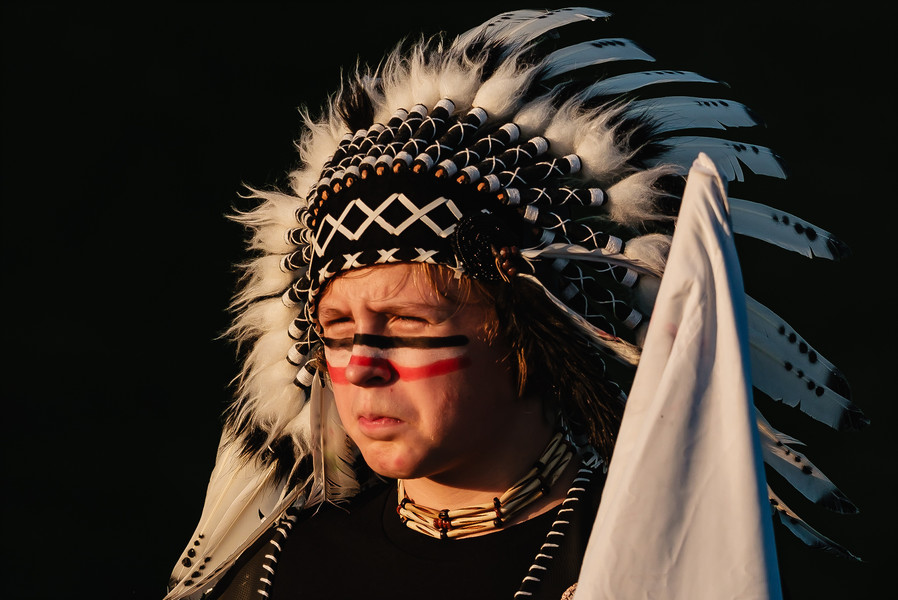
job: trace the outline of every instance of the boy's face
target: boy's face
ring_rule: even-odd
[[[494,307],[481,303],[461,304],[440,294],[410,264],[394,264],[353,271],[332,281],[319,301],[317,314],[325,342],[325,355],[337,408],[345,430],[359,447],[369,467],[384,477],[409,479],[425,477],[450,481],[501,449],[503,425],[518,407],[514,379],[507,363],[510,349],[500,342],[488,342],[484,324],[495,319]]]

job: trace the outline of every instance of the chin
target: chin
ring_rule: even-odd
[[[369,467],[376,473],[382,477],[393,479],[409,479],[416,478],[421,476],[418,463],[413,459],[401,453],[381,450],[369,447],[361,449],[362,456]]]

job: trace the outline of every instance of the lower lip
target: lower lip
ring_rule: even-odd
[[[404,422],[395,418],[385,417],[370,418],[364,417],[358,417],[358,425],[361,431],[366,435],[370,437],[387,437],[396,431]]]

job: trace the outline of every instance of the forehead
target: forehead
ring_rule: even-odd
[[[319,312],[337,304],[355,301],[395,303],[418,303],[444,307],[459,306],[459,283],[450,277],[438,276],[437,280],[430,274],[435,271],[426,269],[421,265],[406,263],[397,263],[347,271],[330,282],[321,297],[318,304]]]

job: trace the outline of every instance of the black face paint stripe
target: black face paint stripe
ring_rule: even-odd
[[[400,348],[421,348],[426,349],[463,346],[469,343],[467,336],[459,335],[440,337],[417,336],[401,337],[366,334],[358,334],[351,338],[322,338],[326,347],[333,349],[350,349],[355,345],[367,346],[381,349]]]

